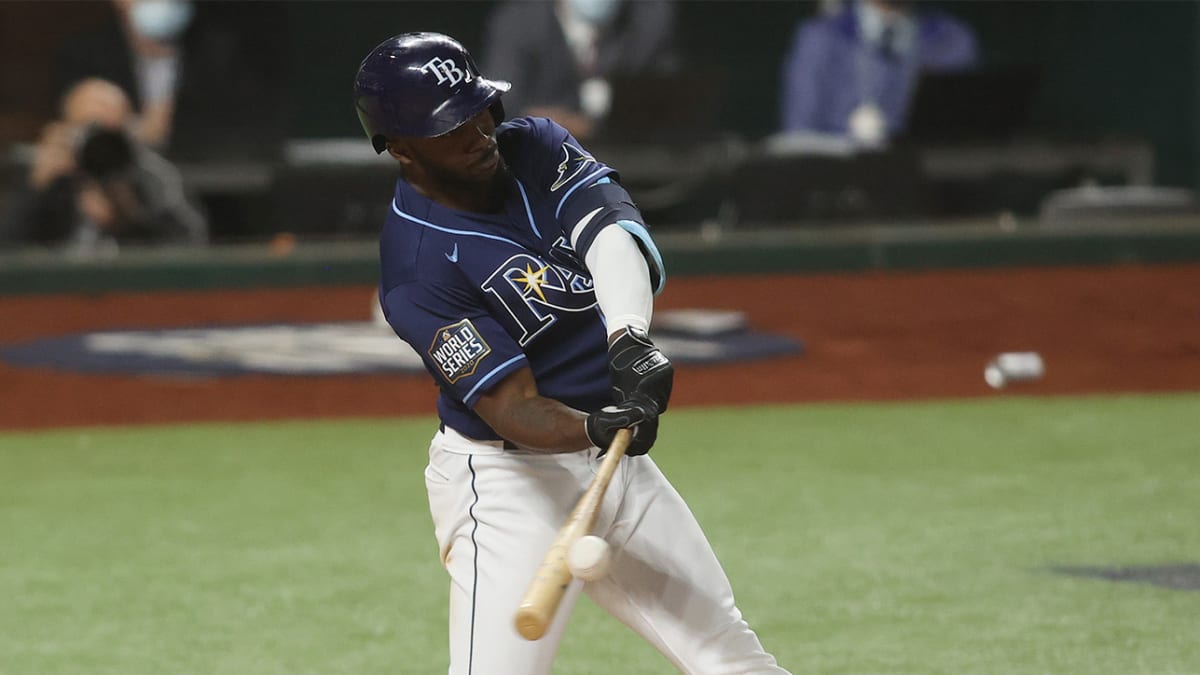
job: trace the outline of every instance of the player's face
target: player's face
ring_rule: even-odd
[[[408,139],[408,156],[417,171],[440,183],[457,185],[488,184],[496,174],[503,162],[500,156],[495,136],[495,122],[489,111],[485,109],[453,131],[438,137]]]

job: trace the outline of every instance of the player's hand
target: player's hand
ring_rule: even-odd
[[[636,398],[627,400],[616,406],[607,406],[600,411],[588,415],[585,421],[585,429],[588,437],[592,444],[602,449],[600,456],[604,456],[619,429],[633,428],[633,436],[626,452],[629,456],[645,455],[650,450],[656,439],[658,427],[658,416],[653,410],[653,404],[646,400]]]
[[[670,361],[654,344],[645,332],[633,327],[626,327],[617,338],[609,344],[609,362],[614,401],[625,401],[637,397],[643,398],[655,405],[654,414],[666,412],[672,388],[674,368]]]

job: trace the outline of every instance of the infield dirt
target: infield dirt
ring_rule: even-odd
[[[848,275],[781,275],[674,278],[657,302],[657,309],[705,308],[742,310],[756,329],[794,336],[806,343],[805,355],[723,365],[678,367],[672,406],[829,401],[1196,390],[1200,381],[1200,265],[942,271]],[[0,366],[0,429],[28,429],[66,426],[351,416],[367,417],[434,413],[435,387],[426,375],[182,378],[87,374]],[[226,325],[253,323],[368,320],[370,287],[317,288],[0,297],[0,345],[91,330]],[[982,371],[989,358],[1005,351],[1038,351],[1046,362],[1045,378],[997,392],[985,384]]]

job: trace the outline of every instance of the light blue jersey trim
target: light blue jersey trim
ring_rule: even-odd
[[[585,185],[589,184],[593,179],[600,175],[613,172],[611,168],[604,167],[589,175],[585,178],[579,181],[564,194],[557,207],[555,213],[555,219],[559,217],[564,204],[574,191]]]
[[[515,180],[520,192],[521,197],[524,203],[526,214],[531,227],[536,236],[541,240],[542,236],[537,227],[532,214],[530,205],[525,188],[524,187],[520,180]]]
[[[421,225],[443,232],[459,235],[480,237],[508,243],[522,249],[525,248],[513,240],[495,235],[467,230],[459,230],[443,227],[415,217],[402,211],[398,208],[393,200],[392,205],[392,209],[395,214],[401,217]]]
[[[661,255],[644,225],[630,220],[617,220],[616,224],[636,238],[641,244],[643,249],[652,258],[651,262],[656,268],[659,283],[653,291],[655,295],[659,294],[665,285],[666,277],[665,267]]]
[[[504,369],[516,362],[526,359],[525,354],[518,354],[495,368],[482,378],[477,383],[467,394],[464,398],[464,402],[471,400],[479,389],[489,382],[490,380]]]

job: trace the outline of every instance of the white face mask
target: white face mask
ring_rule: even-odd
[[[916,23],[908,14],[900,12],[885,12],[869,2],[859,3],[856,9],[861,33],[864,42],[877,46],[884,46],[903,54],[909,53],[914,43],[916,34]],[[886,31],[891,31],[890,44],[881,45]]]
[[[620,0],[569,0],[570,5],[575,14],[587,22],[600,25],[608,23],[615,15],[619,8]]]
[[[178,37],[188,26],[192,18],[194,8],[189,0],[135,0],[131,10],[131,21],[134,28],[139,34],[151,40],[168,43]]]

